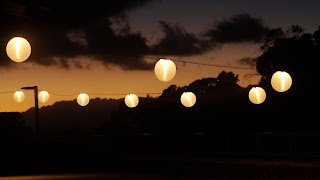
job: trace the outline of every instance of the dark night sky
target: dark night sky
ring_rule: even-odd
[[[259,77],[244,80],[243,75],[257,73],[253,70],[238,70],[209,67],[177,63],[178,70],[176,78],[168,83],[162,83],[156,79],[152,70],[155,61],[144,57],[164,57],[206,63],[211,63],[224,65],[247,66],[239,63],[239,59],[247,57],[255,57],[261,54],[258,45],[253,42],[264,35],[269,29],[280,27],[287,30],[292,24],[299,24],[308,32],[313,32],[318,28],[320,13],[320,1],[313,0],[299,1],[239,1],[233,0],[217,1],[203,0],[199,1],[185,0],[174,0],[152,1],[143,0],[127,1],[56,1],[44,0],[35,2],[6,0],[1,2],[0,17],[2,24],[0,33],[1,49],[0,58],[1,92],[18,90],[23,86],[38,85],[40,89],[62,94],[71,94],[86,92],[92,98],[99,97],[103,98],[108,97],[89,94],[149,92],[160,92],[171,84],[185,85],[197,79],[205,77],[214,77],[223,70],[232,71],[240,75],[240,85],[245,86],[259,82]],[[5,54],[5,45],[12,36],[22,36],[30,41],[32,48],[32,55],[26,62],[17,64],[10,61]],[[24,111],[33,105],[32,92],[26,92],[26,99],[24,103],[18,104],[13,101],[12,94],[0,94],[1,101],[0,111]],[[75,96],[52,96],[50,101],[45,106],[61,100],[73,100]],[[122,96],[111,96],[116,99]]]

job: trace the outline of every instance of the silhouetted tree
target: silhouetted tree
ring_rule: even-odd
[[[21,113],[15,112],[1,112],[0,115],[0,144],[2,148],[0,148],[0,154],[3,161],[5,162],[5,159],[10,159],[10,161],[13,161],[21,156],[23,156],[26,154],[21,153],[21,149],[27,148],[29,144],[30,146],[30,142],[32,139],[32,133],[31,129],[26,126],[23,117]],[[28,152],[29,149],[25,149],[24,153]]]
[[[217,88],[231,88],[238,87],[240,86],[236,83],[239,81],[238,75],[236,75],[232,72],[227,72],[223,71],[218,75],[216,85]]]
[[[287,34],[283,34],[283,31],[280,29],[275,30],[274,32],[270,32],[269,36],[266,39],[261,46],[264,51],[262,55],[256,58],[256,67],[259,74],[266,78],[270,79],[272,75],[275,71],[282,70],[286,71],[293,75],[303,72],[304,73],[313,69],[313,64],[317,63],[316,59],[318,52],[316,51],[315,46],[315,40],[311,34],[303,34],[304,30],[299,26],[292,26],[287,32]]]
[[[296,129],[313,130],[319,129],[319,125],[320,125],[316,119],[314,101],[316,97],[308,97],[314,90],[313,88],[317,85],[318,79],[317,70],[317,66],[320,56],[320,52],[318,46],[319,30],[318,30],[312,34],[304,33],[304,29],[299,26],[293,26],[285,33],[274,33],[267,42],[262,43],[263,54],[255,59],[257,72],[262,76],[260,84],[267,92],[267,98],[266,103],[273,103],[271,108],[269,108],[269,113],[277,114],[278,118],[283,120],[277,122],[288,121],[286,126]],[[270,83],[272,75],[277,71],[286,71],[291,75],[293,82],[291,89],[284,93],[279,93],[273,90]],[[282,30],[278,30],[278,32],[282,32]]]
[[[285,34],[281,28],[275,28],[277,29],[273,29],[269,30],[269,31],[264,39],[261,39],[262,45],[260,47],[261,50],[264,51],[268,50],[269,48],[273,46],[275,42],[279,39],[284,38]]]
[[[3,112],[1,113],[0,114],[0,137],[2,140],[19,138],[23,138],[30,135],[31,131],[30,130],[25,124],[25,122],[21,113],[15,112]]]
[[[188,90],[196,94],[204,94],[212,92],[215,86],[216,86],[217,80],[216,78],[205,78],[197,80],[196,80],[189,84],[187,88]]]
[[[205,94],[212,94],[217,89],[230,89],[238,87],[241,87],[236,83],[239,81],[238,76],[231,72],[222,71],[217,77],[218,78],[209,77],[211,78],[204,78],[196,80],[191,83],[187,86],[180,87],[176,85],[171,85],[163,91],[162,95],[159,97],[169,97],[176,96],[180,97],[182,93],[186,91],[190,91],[196,94],[196,95]]]
[[[314,41],[316,45],[316,46],[320,47],[320,27],[319,25],[317,32],[316,30],[313,34]]]
[[[169,87],[162,91],[164,92],[161,94],[161,97],[168,97],[175,96],[177,92],[178,88],[178,86],[176,85],[170,85]]]
[[[297,39],[301,37],[304,33],[304,30],[301,26],[297,25],[292,25],[287,31],[288,34],[290,34],[288,35]]]

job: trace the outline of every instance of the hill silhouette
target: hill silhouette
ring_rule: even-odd
[[[51,135],[63,135],[67,131],[79,131],[85,133],[95,133],[100,124],[109,120],[112,111],[113,111],[118,107],[121,100],[109,99],[103,99],[97,98],[95,99],[91,99],[89,104],[85,107],[79,106],[75,100],[71,101],[63,101],[57,102],[50,106],[45,106],[40,109],[40,122],[41,130],[43,134]],[[34,108],[30,108],[30,109],[23,113],[24,118],[26,121],[28,126],[34,127]]]
[[[92,134],[101,132],[101,127],[108,125],[118,127],[116,128],[110,128],[118,132],[125,132],[121,128],[135,128],[135,130],[131,129],[130,131],[139,131],[145,128],[160,128],[165,125],[167,129],[162,129],[164,132],[168,130],[173,131],[180,124],[184,124],[182,120],[186,118],[184,113],[191,115],[188,119],[192,118],[197,119],[196,124],[209,120],[205,111],[213,112],[207,108],[229,107],[226,110],[232,107],[236,110],[239,103],[250,104],[247,98],[247,89],[241,87],[236,83],[239,81],[238,76],[231,72],[222,71],[216,78],[205,78],[194,81],[187,86],[181,87],[173,85],[164,90],[160,97],[154,98],[149,96],[145,97],[140,97],[139,105],[135,108],[131,109],[125,106],[123,99],[91,99],[89,104],[85,107],[78,106],[76,100],[70,101],[65,101],[57,102],[50,106],[40,108],[41,127],[42,133],[49,134],[62,135],[65,131],[73,129],[79,131]],[[193,91],[197,96],[197,102],[195,106],[189,109],[182,106],[180,99],[181,94],[187,91]],[[31,108],[23,113],[28,126],[34,127],[34,108]],[[222,116],[224,115],[216,113],[216,116]],[[189,120],[190,123],[194,120]]]

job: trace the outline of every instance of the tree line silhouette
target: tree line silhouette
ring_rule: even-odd
[[[262,55],[252,59],[247,64],[256,64],[256,69],[261,78],[259,84],[242,87],[237,84],[239,80],[237,75],[232,72],[223,71],[215,78],[212,77],[196,80],[187,86],[181,87],[172,85],[165,89],[160,97],[155,99],[146,98],[141,100],[141,105],[134,110],[126,109],[122,106],[118,111],[114,112],[114,123],[121,123],[118,119],[118,113],[124,119],[129,119],[132,124],[130,127],[140,132],[148,132],[161,133],[168,132],[172,133],[193,132],[215,132],[220,131],[235,132],[233,131],[252,132],[275,131],[279,132],[298,131],[319,131],[320,124],[317,119],[316,108],[315,104],[318,98],[315,91],[318,80],[316,63],[320,58],[320,28],[312,34],[304,32],[303,28],[297,25],[293,25],[285,33],[281,28],[270,30],[266,37],[262,39],[258,42],[261,46]],[[270,82],[272,75],[277,71],[286,71],[292,76],[293,84],[289,91],[282,93],[277,92],[273,90]],[[267,91],[267,99],[263,104],[259,105],[251,104],[248,99],[248,93],[252,86],[261,86]],[[181,94],[186,91],[192,91],[197,97],[197,103],[190,109],[182,107],[179,100]]]

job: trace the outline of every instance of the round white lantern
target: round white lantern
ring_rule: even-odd
[[[88,95],[85,93],[80,93],[77,98],[77,103],[81,106],[85,106],[89,103],[89,99],[90,100]]]
[[[48,101],[50,97],[49,93],[46,91],[40,91],[39,95],[38,93],[38,98],[40,102],[44,103],[48,102]]]
[[[156,64],[154,69],[156,77],[161,81],[166,82],[167,82],[173,79],[176,73],[176,66],[173,61],[172,61],[169,59],[160,59]]]
[[[249,92],[249,99],[252,103],[256,104],[260,104],[264,102],[266,98],[266,93],[264,89],[260,87],[253,87]]]
[[[137,95],[133,94],[129,94],[127,95],[126,95],[125,99],[125,103],[128,107],[133,108],[137,106],[139,102],[139,99]]]
[[[28,59],[31,53],[31,46],[29,42],[25,39],[21,37],[14,37],[7,43],[6,50],[8,57],[13,61],[18,62],[22,62]]]
[[[194,93],[190,92],[184,92],[181,96],[181,98],[180,99],[182,104],[186,107],[192,107],[196,102],[196,97]]]
[[[25,98],[25,94],[21,91],[16,91],[14,94],[14,99],[15,101],[20,103],[23,102]]]
[[[288,90],[291,87],[292,83],[292,79],[290,75],[287,72],[283,71],[278,71],[274,73],[271,79],[271,84],[273,88],[274,89],[279,92],[284,92]]]

